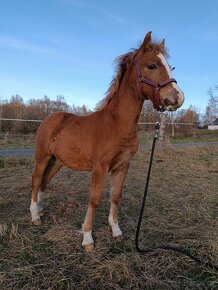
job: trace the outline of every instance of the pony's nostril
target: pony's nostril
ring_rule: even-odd
[[[175,104],[176,105],[178,105],[178,99],[176,99]]]
[[[165,105],[167,106],[171,104],[171,102],[167,99],[165,99],[164,102]]]
[[[176,106],[178,103],[178,99],[168,100],[170,99],[165,99],[164,101],[164,105],[167,106]]]

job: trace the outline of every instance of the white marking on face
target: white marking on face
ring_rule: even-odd
[[[83,229],[83,237],[82,246],[90,244],[93,244],[94,242],[93,238],[92,237],[92,231],[90,230],[91,231],[86,231],[86,233]]]
[[[114,222],[113,219],[111,211],[109,217],[108,221],[109,219],[109,224],[111,225],[112,231],[112,235],[113,237],[117,237],[122,235],[122,232],[120,228],[119,227],[118,222]]]
[[[166,59],[162,53],[160,53],[157,55],[159,59],[160,59],[166,70],[169,78],[172,78],[172,75],[170,67]],[[178,91],[178,103],[180,107],[184,101],[184,95],[180,88],[178,86],[175,82],[172,82],[171,84],[174,88],[174,89]]]
[[[32,220],[33,221],[40,219],[38,212],[37,203],[32,200],[31,201],[30,209]]]
[[[171,78],[172,78],[172,76],[170,68],[168,63],[166,59],[162,53],[161,53],[157,55],[159,59],[160,59],[166,70],[168,74],[168,77]]]

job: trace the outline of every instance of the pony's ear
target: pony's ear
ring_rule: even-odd
[[[160,44],[160,47],[163,52],[165,48],[165,40],[164,38]]]
[[[152,32],[151,31],[147,33],[142,44],[140,48],[145,51],[147,50],[149,45],[151,42],[151,34]]]

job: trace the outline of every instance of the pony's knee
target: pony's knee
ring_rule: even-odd
[[[95,209],[98,207],[101,201],[101,197],[91,197],[89,203],[90,201],[90,205]]]
[[[117,207],[119,203],[120,199],[120,197],[116,196],[117,197],[112,197],[111,200],[112,205],[116,206]]]

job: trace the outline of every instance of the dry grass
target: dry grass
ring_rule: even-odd
[[[213,269],[206,269],[184,256],[170,252],[162,251],[156,251],[145,256],[136,252],[134,246],[135,231],[144,187],[148,157],[148,153],[138,153],[133,161],[124,185],[122,202],[120,208],[120,224],[124,232],[125,239],[120,241],[112,239],[107,220],[109,212],[109,181],[107,183],[103,200],[97,214],[94,225],[94,234],[96,245],[94,252],[87,254],[82,250],[80,229],[86,211],[89,187],[90,174],[63,169],[47,188],[47,199],[48,211],[40,228],[31,227],[29,212],[31,174],[34,163],[32,158],[12,159],[6,159],[1,162],[0,175],[1,180],[0,195],[0,289],[136,289],[218,289],[217,274]],[[175,150],[168,149],[164,151],[156,151],[152,177],[149,189],[148,203],[142,226],[140,243],[145,247],[168,243],[186,248],[193,254],[218,264],[218,227],[217,223],[218,209],[218,148]]]

